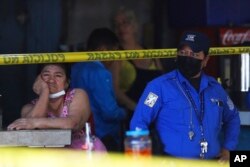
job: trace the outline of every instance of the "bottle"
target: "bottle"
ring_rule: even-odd
[[[149,135],[149,131],[147,130],[136,130],[132,131],[126,131],[126,136],[124,142],[124,150],[126,155],[138,156],[151,156],[152,152],[152,146],[151,139]]]
[[[90,152],[94,150],[94,139],[91,133],[91,126],[89,122],[86,122],[85,125],[85,134],[83,143],[82,148],[82,149],[87,151]]]

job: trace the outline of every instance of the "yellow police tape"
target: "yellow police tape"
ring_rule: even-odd
[[[91,167],[153,167],[214,167],[228,167],[230,163],[220,163],[216,161],[208,160],[195,160],[165,157],[136,157],[126,156],[123,154],[114,154],[109,153],[103,154],[93,153],[89,154],[89,153],[83,151],[79,151],[62,149],[38,148],[7,148],[3,147],[5,148],[0,148],[0,167],[63,167],[84,167],[82,166]]]
[[[176,56],[176,49],[148,49],[146,50],[131,50],[109,51],[87,52],[69,52],[47,53],[41,53],[19,54],[0,54],[0,65],[28,64],[49,63],[77,62],[86,61],[94,61],[101,60],[99,61],[118,60],[138,59],[153,58],[172,58]],[[209,49],[209,54],[214,56],[219,55],[238,55],[242,53],[250,53],[250,47],[215,47]]]

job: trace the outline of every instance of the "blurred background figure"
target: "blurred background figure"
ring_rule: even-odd
[[[122,144],[123,142],[121,127],[122,123],[126,115],[125,110],[118,106],[115,95],[114,90],[112,79],[112,75],[106,67],[112,66],[112,61],[103,62],[97,61],[91,62],[83,62],[75,63],[72,67],[71,80],[72,78],[71,86],[74,88],[82,88],[87,91],[90,99],[90,103],[94,118],[95,128],[96,135],[101,139],[109,151],[121,151],[123,148]],[[106,28],[97,28],[92,31],[87,41],[87,51],[102,51],[115,50],[119,49],[119,41],[115,34],[110,29]]]
[[[128,110],[128,114],[129,114],[127,123],[129,122],[139,98],[147,83],[154,78],[162,74],[162,67],[159,59],[133,59],[135,60],[116,61],[110,69],[113,75],[114,82],[116,95],[120,105],[124,106]],[[120,7],[116,12],[113,17],[113,26],[116,33],[119,39],[121,46],[124,50],[137,50],[146,49],[142,44],[139,38],[139,23],[135,14],[133,11],[124,7]]]

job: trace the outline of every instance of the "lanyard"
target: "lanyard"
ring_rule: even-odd
[[[191,95],[190,91],[187,86],[186,84],[180,84],[177,80],[177,84],[182,92],[189,102],[190,106],[192,105],[193,110],[194,109],[196,117],[197,117],[200,125],[201,136],[200,147],[201,147],[200,158],[203,159],[205,158],[205,153],[207,153],[208,149],[208,143],[205,139],[204,134],[203,123],[204,113],[205,109],[204,111],[205,106],[204,101],[204,91],[201,92],[199,98],[201,104],[200,107],[200,113],[198,109],[198,108],[195,103],[194,100]],[[195,134],[193,130],[192,111],[191,109],[190,114],[190,129],[188,133],[189,139],[192,140]],[[184,86],[181,86],[182,85]]]
[[[198,109],[198,108],[195,103],[193,98],[192,97],[189,89],[188,89],[186,84],[184,84],[184,90],[190,101],[195,112],[195,114],[198,119],[200,125],[201,131],[202,140],[204,140],[204,131],[203,126],[204,110],[204,92],[201,92],[200,97],[199,96],[201,104],[200,109],[200,113]]]

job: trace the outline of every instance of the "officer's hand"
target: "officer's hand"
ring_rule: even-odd
[[[230,157],[230,151],[226,149],[222,148],[220,153],[218,157],[219,158],[219,162],[223,162],[221,163],[229,161]]]

